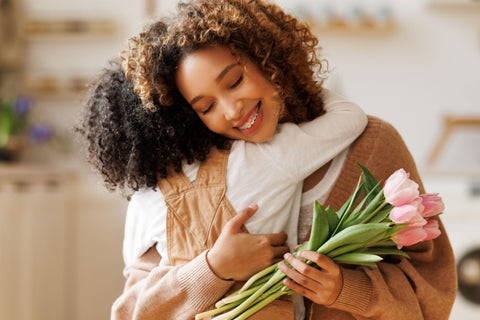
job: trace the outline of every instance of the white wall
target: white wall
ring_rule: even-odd
[[[429,6],[427,1],[404,0],[400,1],[383,1],[391,6],[396,17],[396,30],[384,34],[345,32],[319,34],[320,43],[330,61],[335,65],[338,79],[344,94],[361,105],[368,113],[381,117],[390,122],[399,130],[410,148],[420,167],[424,167],[428,156],[441,130],[442,116],[446,114],[475,115],[480,118],[480,6],[465,5],[438,7]],[[439,165],[454,165],[457,160],[472,167],[480,168],[480,127],[474,132],[460,132],[453,137],[447,147],[453,147],[447,150],[440,159]],[[277,1],[285,5],[290,1]]]
[[[394,14],[395,30],[383,33],[354,32],[319,32],[318,36],[324,53],[335,68],[334,76],[335,82],[342,89],[342,93],[361,105],[365,111],[391,122],[401,133],[421,169],[425,168],[428,157],[441,132],[443,116],[447,114],[470,115],[480,116],[480,4],[470,5],[432,6],[429,0],[404,0],[400,1],[384,0],[275,0],[289,12],[297,14],[299,6],[304,6],[314,15],[320,16],[322,5],[329,5],[340,11],[348,9],[356,5],[373,12],[380,6],[387,6]],[[480,145],[480,129],[459,131],[450,139],[444,152],[439,159],[437,167],[444,169],[452,167],[477,170],[480,166],[480,148],[471,148]],[[158,1],[158,13],[165,14],[174,9],[176,1]]]
[[[335,68],[335,75],[345,95],[358,103],[369,113],[383,118],[395,125],[406,141],[421,169],[425,166],[427,158],[441,130],[442,116],[451,113],[480,115],[480,5],[460,5],[435,8],[429,6],[430,0],[404,0],[400,1],[384,0],[275,0],[289,12],[303,4],[317,16],[322,5],[328,4],[343,9],[358,5],[371,11],[382,5],[391,9],[395,18],[395,31],[383,33],[346,32],[322,32],[318,33],[325,54]],[[32,49],[28,58],[31,67],[36,71],[55,70],[61,72],[87,74],[93,73],[104,65],[107,60],[116,55],[125,45],[127,37],[138,32],[147,19],[144,1],[110,0],[94,1],[26,0],[26,10],[33,15],[63,15],[113,18],[120,22],[120,31],[113,41],[104,42],[100,39],[93,45],[81,41],[68,43],[68,47],[55,41],[30,43]],[[460,132],[449,141],[448,149],[439,160],[443,167],[455,165],[459,160],[462,166],[480,167],[480,148],[471,148],[472,144],[480,145],[479,130]],[[155,0],[157,14],[166,15],[175,8],[176,1]]]

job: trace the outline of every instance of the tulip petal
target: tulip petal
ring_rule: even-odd
[[[404,246],[409,246],[417,243],[424,240],[427,236],[427,232],[423,229],[423,227],[412,226],[408,226],[392,236],[392,239],[400,248]]]

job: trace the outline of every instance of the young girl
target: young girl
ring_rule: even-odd
[[[317,169],[304,183],[304,190],[319,197],[336,209],[347,199],[355,186],[359,173],[355,160],[365,165],[381,180],[402,166],[420,183],[415,166],[403,142],[394,129],[378,119],[370,118],[366,132],[348,149],[359,127],[345,127],[349,112],[340,120],[333,115],[349,103],[321,88],[313,75],[319,63],[314,50],[316,40],[307,29],[275,6],[256,1],[195,1],[181,6],[170,27],[159,21],[131,41],[124,63],[127,79],[131,82],[146,109],[136,107],[141,101],[125,88],[123,74],[115,71],[97,84],[96,92],[89,101],[91,113],[84,123],[83,133],[90,141],[91,160],[98,166],[110,187],[142,188],[132,199],[128,215],[125,250],[127,283],[123,294],[114,305],[112,318],[139,318],[188,319],[208,308],[231,288],[236,280],[242,280],[278,259],[287,251],[284,235],[270,232],[288,231],[290,244],[297,243],[294,225],[305,231],[311,223],[311,199],[304,193],[305,211],[296,216],[302,180]],[[319,271],[288,255],[287,259],[294,268],[284,270],[291,279],[286,285],[307,298],[307,315],[312,319],[348,319],[357,318],[398,319],[399,314],[408,318],[447,318],[455,293],[455,265],[448,239],[443,231],[442,237],[412,247],[411,260],[386,258],[375,270],[363,267],[339,266],[327,258],[314,252],[304,252],[304,256],[322,267]],[[279,300],[255,315],[258,319],[293,318],[291,302]],[[261,212],[254,213],[256,207],[234,213],[253,200],[259,203]],[[248,231],[262,234],[244,233],[241,226],[245,223]],[[329,166],[319,168],[337,154]],[[328,133],[323,140],[315,132]],[[285,144],[291,152],[279,152]],[[276,124],[291,121],[302,125]],[[286,210],[280,203],[292,204]],[[154,192],[158,181],[160,192]],[[315,131],[324,126],[329,130]]]

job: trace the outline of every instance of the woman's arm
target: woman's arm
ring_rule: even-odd
[[[116,300],[112,307],[111,320],[150,319],[192,319],[195,314],[208,308],[227,292],[234,282],[220,279],[212,272],[208,265],[205,252],[187,264],[178,267],[164,266],[159,266],[161,257],[153,246],[136,261],[124,269],[124,275],[126,279],[124,291],[120,297]]]
[[[448,319],[456,294],[456,269],[454,255],[446,232],[440,222],[442,235],[434,240],[426,241],[413,246],[403,248],[409,255],[411,259],[391,257],[380,263],[378,268],[374,269],[362,267],[356,268],[342,268],[344,279],[344,286],[337,300],[330,308],[351,312],[357,318],[386,319],[396,319],[400,316],[406,319]],[[410,173],[410,177],[420,185],[420,193],[424,193],[423,185],[412,156],[400,135],[391,125],[378,119],[371,118],[365,136],[354,145],[351,156],[348,161],[347,166],[352,166],[352,160],[357,160],[369,168],[376,178],[384,181],[392,173],[399,168],[403,168]],[[360,153],[369,155],[361,157]],[[352,295],[358,298],[352,300]],[[332,202],[334,197],[332,193]]]
[[[280,258],[283,254],[289,250],[284,244],[286,240],[286,234],[282,233],[270,234],[248,234],[242,228],[243,224],[256,212],[256,206],[251,206],[241,211],[226,223],[219,237],[211,249],[202,253],[186,264],[174,267],[168,266],[159,266],[161,259],[155,246],[151,248],[132,264],[125,268],[124,273],[126,280],[125,290],[113,305],[112,312],[112,319],[180,319],[192,319],[194,315],[210,307],[223,296],[236,281],[245,280],[253,274],[270,265]]]
[[[385,261],[379,263],[377,268],[341,266],[343,284],[337,298],[329,305],[313,304],[312,310],[326,318],[345,319],[448,319],[456,294],[456,274],[455,261],[450,243],[444,228],[441,224],[442,235],[434,240],[422,242],[414,246],[404,248],[411,258],[386,257]],[[424,192],[422,184],[414,162],[404,142],[396,130],[387,123],[372,117],[365,132],[353,145],[346,163],[325,204],[338,209],[354,190],[360,171],[356,163],[358,161],[367,167],[377,179],[384,180],[397,169],[403,168],[410,173],[410,177],[420,185],[420,193]]]

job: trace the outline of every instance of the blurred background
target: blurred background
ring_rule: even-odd
[[[121,194],[109,192],[103,187],[101,179],[86,163],[82,147],[71,129],[80,116],[80,107],[86,93],[86,85],[112,57],[125,47],[127,38],[139,32],[144,24],[154,16],[167,15],[174,9],[176,1],[158,0],[129,1],[125,0],[0,0],[0,319],[26,320],[55,319],[89,320],[109,318],[110,306],[123,289],[122,252],[123,228],[127,201]],[[276,0],[279,5],[311,24],[333,69],[326,85],[359,104],[367,113],[386,119],[398,129],[412,152],[422,175],[427,191],[441,193],[447,206],[443,219],[453,245],[458,263],[460,291],[450,319],[478,319],[480,315],[480,172],[480,0]]]

